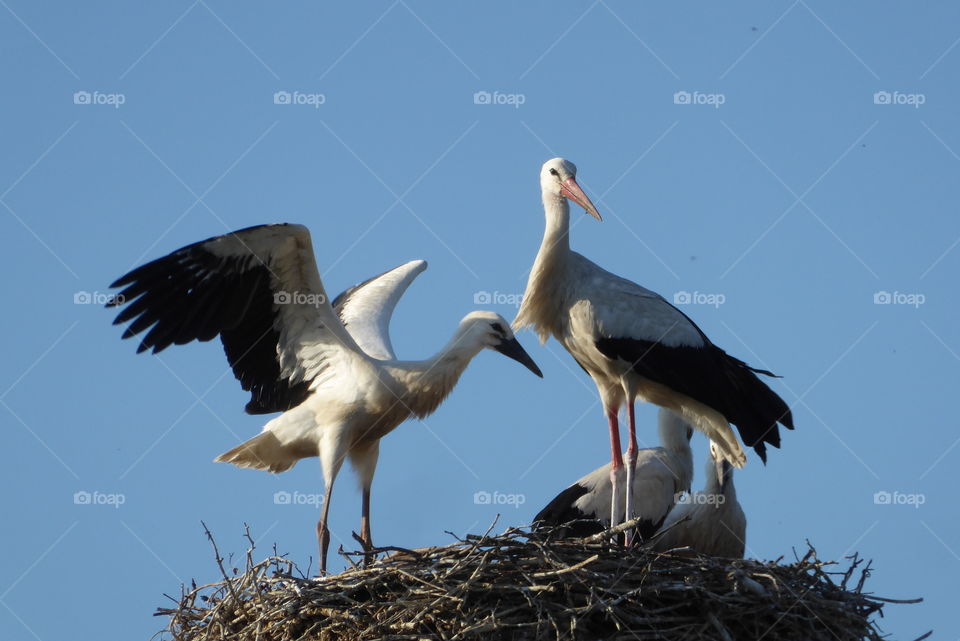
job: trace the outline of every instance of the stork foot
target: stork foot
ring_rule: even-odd
[[[375,554],[371,539],[367,533],[362,532],[359,534],[352,532],[352,536],[356,542],[360,544],[363,555],[362,566],[366,568],[370,566],[375,559]]]
[[[361,539],[362,547],[364,555],[363,556],[363,567],[368,567],[372,564],[375,559],[375,555],[373,549],[372,542],[365,540]]]

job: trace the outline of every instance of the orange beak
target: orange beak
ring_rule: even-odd
[[[598,220],[603,221],[597,209],[580,187],[573,176],[571,176],[561,183],[561,194],[579,205],[588,213]]]

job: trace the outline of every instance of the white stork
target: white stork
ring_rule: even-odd
[[[449,343],[431,358],[419,361],[396,361],[387,329],[395,305],[412,280],[427,267],[425,261],[412,261],[346,291],[331,306],[321,282],[308,229],[291,223],[252,227],[192,244],[129,272],[111,286],[124,288],[110,306],[126,305],[114,323],[132,321],[122,336],[128,338],[149,329],[137,350],[159,352],[171,345],[221,338],[228,360],[242,388],[252,394],[245,410],[251,414],[283,413],[265,424],[262,433],[214,459],[240,466],[280,473],[291,468],[301,458],[320,456],[325,484],[324,508],[317,527],[321,573],[325,573],[329,535],[327,520],[333,484],[345,458],[349,457],[362,486],[361,538],[370,546],[369,498],[381,438],[413,415],[421,419],[434,411],[454,387],[468,363],[485,347],[521,362],[539,377],[543,374],[514,337],[507,321],[493,312],[474,311],[463,318]]]
[[[674,410],[718,444],[723,457],[737,467],[745,465],[746,457],[729,423],[736,425],[744,442],[766,462],[766,443],[779,447],[778,421],[791,430],[793,426],[790,408],[757,377],[757,373],[773,376],[769,371],[754,369],[713,344],[692,320],[654,292],[611,273],[569,248],[570,199],[600,221],[600,213],[576,182],[576,167],[566,159],[556,158],[544,163],[540,176],[546,228],[514,327],[534,327],[542,343],[552,334],[595,381],[608,419],[612,455],[611,474],[613,506],[619,501],[618,469],[623,466],[617,415],[621,406],[626,404],[629,423],[625,519],[633,515],[632,479],[637,450],[633,407],[636,398]]]
[[[711,441],[710,456],[706,470],[706,484],[705,489],[690,496],[671,511],[662,525],[663,534],[652,541],[651,548],[660,552],[683,547],[688,547],[699,553],[729,558],[744,558],[747,519],[738,501],[733,481],[733,469],[722,457],[716,445]]]
[[[634,508],[636,517],[641,518],[637,533],[642,541],[654,535],[674,506],[681,492],[689,492],[693,473],[693,459],[689,442],[692,435],[692,427],[676,413],[661,408],[657,422],[661,447],[639,449],[636,455],[636,468],[632,483],[633,494],[636,500]],[[559,494],[533,518],[535,524],[554,526],[570,525],[559,530],[560,537],[582,537],[602,531],[612,512],[615,523],[623,518],[623,504],[612,504],[611,499],[611,464],[608,463],[580,479]],[[623,467],[618,469],[618,480],[622,482]]]

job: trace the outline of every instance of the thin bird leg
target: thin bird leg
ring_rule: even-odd
[[[326,567],[327,555],[330,539],[330,534],[327,525],[328,515],[332,492],[333,485],[331,481],[326,487],[321,518],[317,525],[317,535],[320,554],[319,566],[321,577],[327,573]]]
[[[620,500],[620,489],[618,483],[618,473],[623,464],[618,422],[617,415],[617,409],[611,408],[607,410],[610,434],[611,450],[611,469],[610,474],[612,491],[611,502],[611,519],[610,526],[613,527],[619,524],[617,521],[617,506]]]
[[[629,429],[629,440],[626,459],[625,521],[631,520],[634,516],[633,504],[634,502],[633,487],[638,449],[635,428],[634,405],[633,400],[627,402],[627,406]],[[625,542],[628,546],[633,542],[634,532],[629,531],[625,533]]]
[[[364,487],[362,493],[362,506],[361,529],[360,537],[363,543],[364,549],[364,565],[367,566],[372,562],[372,555],[369,551],[372,546],[372,539],[370,523],[370,487]]]

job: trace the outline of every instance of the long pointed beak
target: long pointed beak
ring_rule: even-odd
[[[598,220],[602,222],[602,217],[592,202],[579,186],[574,177],[571,176],[561,183],[561,194],[580,205],[588,213]]]
[[[726,460],[722,458],[716,461],[716,471],[721,494],[725,493],[726,488],[730,477],[732,466]]]
[[[537,376],[542,378],[543,376],[541,371],[534,361],[515,338],[511,338],[502,342],[493,348],[498,352],[520,363],[526,367]]]

